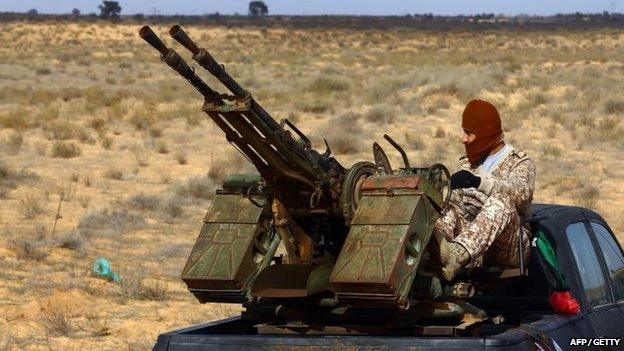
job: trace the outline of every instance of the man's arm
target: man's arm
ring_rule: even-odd
[[[505,179],[496,178],[489,175],[481,176],[481,182],[478,189],[487,195],[499,193],[508,195],[517,207],[531,200],[535,187],[535,175],[536,171],[534,162],[531,159],[527,158],[515,165],[507,178]]]

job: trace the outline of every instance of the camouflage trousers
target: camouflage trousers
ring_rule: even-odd
[[[440,218],[436,221],[434,230],[444,235],[447,240],[461,244],[469,252],[471,259],[469,266],[495,266],[518,267],[519,263],[518,241],[522,240],[524,259],[528,259],[530,248],[530,232],[523,226],[516,210],[508,196],[504,194],[494,194],[483,199],[484,201],[480,209],[468,211],[462,203],[451,202],[444,210]]]

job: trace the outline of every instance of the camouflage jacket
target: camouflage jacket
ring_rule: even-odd
[[[526,151],[516,149],[512,147],[488,173],[484,172],[483,166],[472,167],[465,156],[459,159],[459,169],[465,169],[481,177],[481,183],[478,189],[472,188],[453,190],[451,201],[464,210],[471,221],[489,196],[496,193],[503,193],[509,196],[521,219],[525,219],[531,216],[530,206],[532,202],[535,185],[536,168],[534,163],[527,155]]]

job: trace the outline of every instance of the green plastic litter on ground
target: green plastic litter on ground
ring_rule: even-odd
[[[115,272],[111,269],[109,261],[105,258],[101,257],[96,259],[93,265],[92,271],[94,276],[106,279],[117,283],[121,282],[121,277]]]

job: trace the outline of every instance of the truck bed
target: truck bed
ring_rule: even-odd
[[[485,337],[395,336],[327,335],[258,335],[255,327],[248,325],[240,316],[165,333],[159,336],[153,351],[182,351],[205,350],[233,351],[244,350],[291,350],[295,351],[312,350],[433,350],[503,350],[507,351],[532,350],[534,342],[530,335],[539,332],[546,334],[562,346],[568,345],[570,338],[579,333],[575,323],[580,320],[581,316],[547,315],[537,321],[512,328],[498,334]]]

